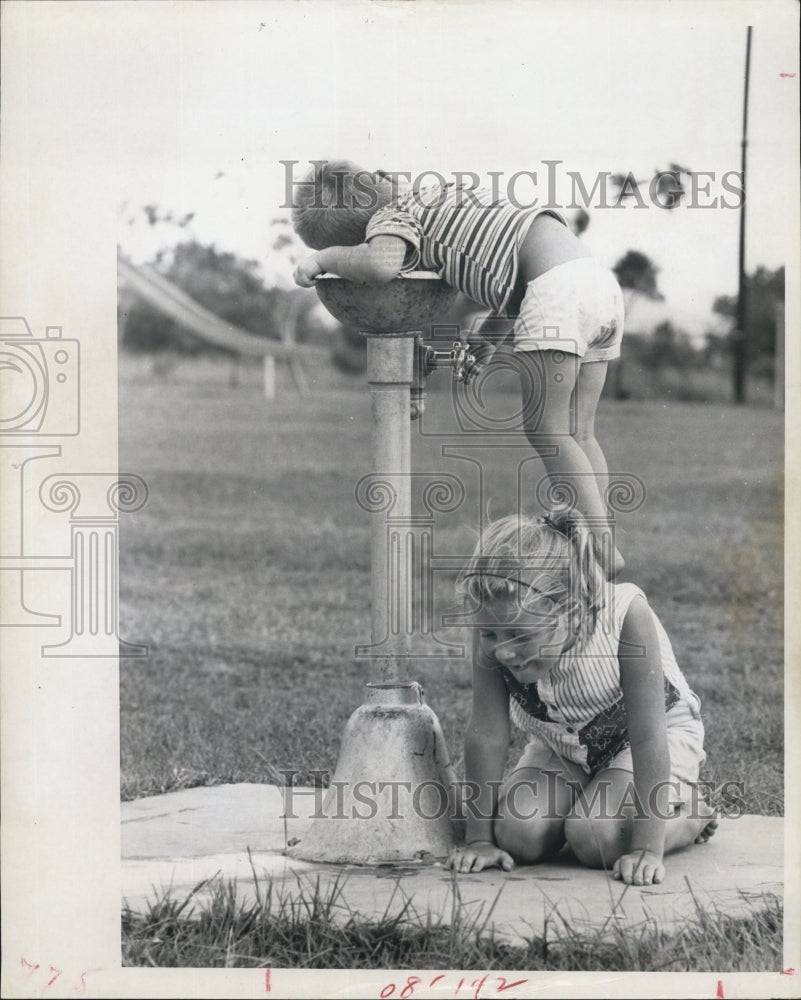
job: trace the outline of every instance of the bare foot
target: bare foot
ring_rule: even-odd
[[[696,837],[693,843],[706,843],[716,832],[719,824],[717,819],[713,817],[706,824]]]
[[[706,802],[699,801],[697,811],[697,816],[700,826],[699,832],[693,842],[699,844],[706,843],[715,834],[719,825],[716,810]]]

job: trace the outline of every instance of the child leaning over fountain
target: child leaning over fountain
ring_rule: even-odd
[[[623,298],[614,274],[599,265],[555,210],[520,209],[488,189],[436,184],[402,193],[383,172],[369,172],[348,161],[319,162],[296,188],[293,223],[301,239],[316,251],[295,269],[295,282],[307,288],[324,271],[361,283],[385,283],[412,269],[433,270],[452,286],[491,311],[472,350],[480,364],[489,360],[497,344],[512,332],[523,394],[522,418],[525,431],[551,478],[570,481],[577,493],[577,504],[601,531],[609,531],[604,493],[608,474],[606,459],[595,437],[595,415],[610,360],[619,357],[623,325]],[[606,575],[615,576],[625,564],[614,546],[603,547]]]
[[[464,744],[465,778],[475,802],[467,808],[466,844],[453,851],[448,864],[458,872],[476,872],[495,865],[509,871],[515,862],[534,863],[559,850],[566,841],[582,864],[610,869],[614,877],[637,886],[664,880],[663,854],[709,838],[717,826],[713,810],[699,797],[699,768],[705,759],[700,704],[677,665],[668,637],[641,590],[631,583],[614,584],[603,580],[585,519],[575,511],[564,510],[542,518],[508,516],[490,525],[457,583],[474,617],[473,706]],[[510,739],[510,721],[531,735],[522,757],[506,781],[502,782]]]

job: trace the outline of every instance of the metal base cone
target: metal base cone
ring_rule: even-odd
[[[370,865],[407,861],[431,861],[447,857],[455,841],[452,818],[455,814],[456,782],[440,725],[434,712],[423,703],[421,687],[415,683],[406,685],[368,685],[366,702],[351,715],[344,733],[336,771],[321,806],[302,841],[287,853],[300,859],[330,863]]]

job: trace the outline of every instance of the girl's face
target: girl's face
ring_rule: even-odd
[[[487,602],[478,614],[480,646],[484,654],[510,670],[520,683],[532,683],[544,677],[557,663],[561,654],[573,644],[574,636],[570,628],[568,615],[559,609],[556,603],[544,596],[533,601],[526,600],[526,610],[521,610],[513,599],[498,599]]]

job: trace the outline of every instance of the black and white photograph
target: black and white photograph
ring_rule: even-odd
[[[799,4],[793,0],[501,0],[3,1],[0,127],[0,619],[2,731],[3,997],[365,998],[798,997],[801,972],[801,899],[794,764],[798,751],[798,403],[800,376]]]

